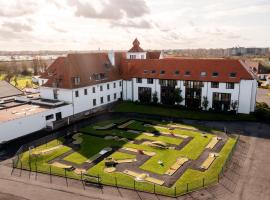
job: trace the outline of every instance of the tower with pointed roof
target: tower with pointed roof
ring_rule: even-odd
[[[133,47],[128,51],[126,55],[127,55],[127,59],[146,59],[146,56],[147,52],[143,50],[140,46],[140,42],[139,41],[136,37],[135,40],[133,42]]]

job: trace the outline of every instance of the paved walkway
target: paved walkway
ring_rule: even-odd
[[[257,199],[264,200],[268,200],[270,195],[270,175],[269,171],[270,167],[270,138],[270,125],[258,123],[244,122],[218,122],[196,121],[185,120],[188,122],[205,125],[217,128],[222,128],[225,126],[228,130],[242,132],[241,141],[238,146],[237,159],[232,161],[230,168],[230,173],[226,173],[220,184],[176,198],[180,200],[185,199],[217,199],[252,200]],[[74,199],[78,200],[93,199],[104,199],[117,200],[126,199],[133,200],[137,199],[154,200],[170,200],[171,198],[127,190],[110,187],[105,187],[101,189],[94,187],[86,187],[85,191],[81,182],[68,180],[67,183],[64,178],[53,177],[51,184],[49,176],[40,174],[36,177],[35,173],[28,174],[30,172],[16,170],[11,177],[11,169],[8,161],[0,163],[0,199],[8,199],[15,200],[19,199],[36,200],[61,200]]]
[[[270,96],[268,95],[270,92],[270,90],[258,88],[257,91],[257,102],[263,102],[267,103],[270,108]]]

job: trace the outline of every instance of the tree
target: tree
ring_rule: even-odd
[[[152,100],[154,104],[157,104],[158,102],[158,97],[157,92],[154,92],[153,95]]]
[[[179,104],[184,100],[181,94],[182,92],[183,91],[179,88],[176,88],[174,92],[174,99],[177,104]]]
[[[236,110],[238,106],[238,101],[236,100],[231,102],[231,106],[233,110],[233,111],[237,111]]]
[[[209,102],[206,95],[205,97],[204,95],[202,105],[205,111],[206,110],[207,110]]]

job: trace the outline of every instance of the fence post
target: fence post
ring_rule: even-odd
[[[176,197],[176,187],[175,185],[174,192],[174,197]]]
[[[51,164],[50,166],[50,183],[52,183],[52,178],[51,174],[52,174],[51,168]]]
[[[203,188],[205,185],[205,178],[203,178]]]
[[[134,189],[135,191],[136,189],[136,185],[135,184],[136,184],[134,179]]]
[[[117,179],[115,175],[115,186],[118,187]]]
[[[220,173],[218,173],[218,182],[219,184],[220,177]]]
[[[154,195],[156,192],[156,185],[154,183]]]
[[[186,191],[188,192],[189,190],[189,184],[187,183]]]
[[[65,177],[67,186],[68,188],[67,175],[67,171],[66,173],[67,169],[65,167],[64,172],[65,170]]]

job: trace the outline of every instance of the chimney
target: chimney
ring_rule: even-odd
[[[113,50],[112,50],[108,52],[108,57],[113,67],[114,65],[115,67],[115,54]]]

